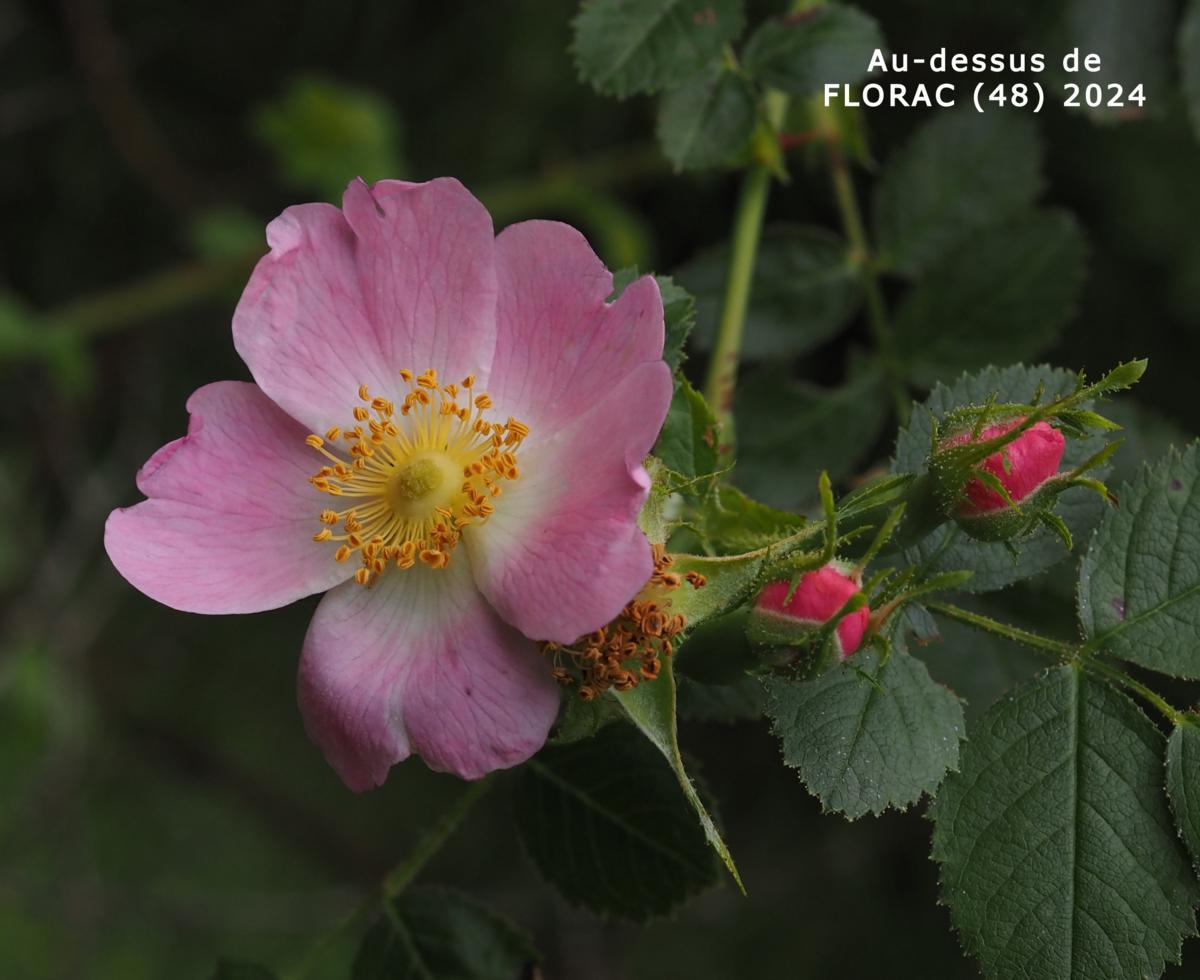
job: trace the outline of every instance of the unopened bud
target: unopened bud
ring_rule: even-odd
[[[760,593],[751,616],[751,636],[783,645],[801,645],[809,641],[845,610],[831,637],[839,659],[846,659],[856,651],[861,644],[869,623],[870,611],[860,594],[861,584],[854,573],[835,561],[820,568],[804,573],[793,591],[791,581],[781,580],[767,585]]]
[[[984,460],[979,467],[997,478],[1013,503],[1021,504],[1057,473],[1065,448],[1065,437],[1045,421],[1039,421],[1016,437],[1013,441]],[[957,509],[958,516],[977,517],[1012,506],[1001,494],[978,477],[974,477],[965,485],[963,498]],[[971,440],[968,432],[946,440],[946,445],[964,444],[970,441],[985,441],[1005,434],[1018,426],[1022,420],[1018,418],[1002,424],[985,428],[976,440]]]
[[[977,462],[964,464],[958,456],[967,447],[1005,436],[1024,423],[1024,417],[1017,417],[983,428],[977,435],[968,430],[950,435],[940,443],[931,463],[931,472],[935,474],[945,510],[971,537],[987,541],[1009,541],[1029,531],[1048,514],[1057,496],[1071,484],[1058,472],[1065,449],[1065,439],[1062,433],[1044,421],[1038,421],[999,449]]]

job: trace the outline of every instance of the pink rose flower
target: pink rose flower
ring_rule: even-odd
[[[1065,448],[1065,436],[1045,421],[1040,420],[1000,450],[987,457],[979,467],[996,477],[1015,503],[1020,504],[1057,473]],[[957,515],[963,517],[981,517],[993,512],[1009,509],[1009,504],[1000,493],[977,478],[972,478],[963,490],[965,497],[957,507]],[[1023,422],[1021,417],[983,428],[977,441],[984,441],[1007,433]],[[969,431],[951,437],[945,441],[944,446],[962,445],[972,441]]]
[[[661,429],[671,397],[660,292],[652,276],[641,277],[610,305],[612,277],[577,230],[553,221],[520,222],[495,236],[487,210],[453,178],[422,183],[351,183],[340,209],[323,203],[289,207],[267,227],[270,252],[257,264],[233,317],[234,344],[256,381],[211,383],[191,395],[189,434],[161,448],[137,474],[138,487],[149,499],[109,515],[104,543],[116,568],[135,588],[176,609],[205,613],[247,613],[275,608],[326,589],[303,644],[297,694],[307,730],[350,789],[380,785],[391,766],[416,752],[433,768],[471,778],[524,761],[542,745],[559,708],[559,691],[535,641],[569,642],[610,622],[653,573],[651,548],[635,521],[651,485],[642,463]]]
[[[816,631],[831,620],[861,588],[861,583],[836,563],[831,563],[803,574],[790,600],[786,601],[792,583],[787,580],[776,581],[764,587],[755,604],[754,616],[774,618],[778,627],[799,626],[802,631]],[[839,658],[845,660],[859,649],[869,623],[870,607],[864,606],[847,614],[839,621],[834,633],[834,640]]]

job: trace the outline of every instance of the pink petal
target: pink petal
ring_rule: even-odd
[[[640,363],[662,360],[664,338],[663,308],[658,286],[650,275],[632,282],[613,305],[604,302],[612,291],[612,277],[579,231],[565,224],[548,221],[529,221],[509,226],[496,238],[496,260],[499,284],[497,312],[498,339],[488,390],[497,406],[532,425],[531,442],[544,439],[603,399],[616,383]]]
[[[756,611],[817,630],[833,618],[861,588],[861,584],[833,562],[820,568],[804,573],[793,593],[790,580],[775,581],[764,587],[755,603]],[[870,608],[864,607],[846,614],[837,625],[836,631],[840,654],[844,660],[858,649],[869,624]],[[791,600],[785,602],[790,592]]]
[[[250,383],[229,381],[210,384],[196,391],[188,401],[189,434],[159,449],[137,474],[138,488],[152,499],[112,512],[106,524],[105,545],[114,566],[131,584],[152,598],[179,610],[206,613],[243,613],[275,608],[342,582],[355,569],[334,563],[329,545],[314,543],[312,536],[320,527],[316,518],[329,500],[307,482],[322,460],[304,442],[306,431]]]
[[[560,696],[537,646],[499,619],[473,586],[465,553],[459,551],[447,569],[433,570],[419,564],[409,570],[388,569],[374,587],[368,589],[351,582],[329,593],[319,605],[306,638],[299,673],[299,701],[308,732],[348,787],[358,792],[383,783],[390,767],[416,752],[432,768],[470,779],[521,763],[540,748],[557,714]]]
[[[288,208],[268,226],[267,236],[271,251],[258,263],[234,314],[234,343],[262,389],[291,415],[316,432],[350,422],[358,387],[365,382],[375,394],[393,398],[399,389],[397,373],[402,367],[420,372],[432,367],[454,382],[472,371],[486,380],[495,344],[494,314],[496,287],[492,222],[486,210],[457,180],[445,178],[421,184],[382,180],[371,187],[359,180],[348,185],[343,212],[330,205],[310,204]]]
[[[522,477],[506,485],[493,514],[484,526],[467,529],[463,540],[470,549],[476,582],[500,615],[531,638],[568,643],[610,621],[646,582],[652,571],[650,547],[635,521],[651,485],[642,463],[660,431],[671,399],[672,383],[669,369],[662,360],[637,366],[615,383],[604,399],[544,444],[523,445],[517,455]]]
[[[1015,503],[1019,504],[1057,473],[1065,448],[1065,436],[1045,421],[1039,421],[1022,433],[1013,441],[983,461],[980,467],[995,476]],[[1009,504],[1002,495],[974,477],[965,488],[965,497],[958,511],[965,516],[975,516],[1008,508]],[[987,427],[978,436],[979,442],[1008,433],[1022,422],[1024,418],[1016,418],[1003,423]],[[967,431],[951,437],[943,443],[947,446],[961,445],[973,440]]]

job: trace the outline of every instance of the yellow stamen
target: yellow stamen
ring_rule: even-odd
[[[360,404],[349,407],[355,423],[349,430],[332,425],[323,437],[309,434],[305,442],[328,460],[309,480],[316,489],[329,495],[352,498],[353,506],[344,510],[322,509],[314,542],[336,541],[335,561],[347,562],[356,552],[361,563],[354,576],[361,585],[372,585],[391,564],[403,570],[419,563],[434,569],[445,568],[467,528],[483,522],[496,510],[493,502],[503,494],[501,483],[519,478],[516,454],[530,427],[510,416],[505,423],[490,422],[483,414],[494,405],[487,393],[475,391],[476,377],[470,374],[458,384],[441,385],[436,369],[416,373],[406,368],[398,372],[403,385],[394,401],[386,395],[372,396],[366,384],[357,389]],[[467,392],[464,403],[457,401],[460,391]]]

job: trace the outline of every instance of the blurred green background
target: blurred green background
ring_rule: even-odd
[[[107,564],[100,533],[108,510],[137,500],[132,474],[156,447],[184,431],[186,395],[211,379],[249,377],[230,344],[229,318],[270,218],[290,202],[336,198],[348,178],[458,176],[491,207],[498,226],[528,217],[557,217],[583,227],[607,262],[670,272],[727,235],[736,175],[673,176],[653,142],[654,107],[648,100],[607,101],[576,81],[568,50],[572,1],[434,4],[392,0],[210,0],[9,0],[0,4],[0,374],[3,383],[0,502],[7,516],[0,554],[4,615],[0,659],[0,978],[207,978],[219,953],[288,965],[367,892],[461,789],[455,781],[406,762],[379,791],[356,797],[345,790],[304,735],[294,700],[294,667],[313,601],[262,616],[204,618],[167,611],[129,588]],[[422,878],[460,888],[499,909],[534,935],[550,978],[972,977],[936,898],[936,868],[927,858],[928,826],[917,811],[853,823],[825,816],[780,758],[765,723],[724,724],[690,718],[681,737],[714,795],[750,897],[724,886],[647,929],[598,921],[565,905],[531,870],[516,841],[503,779]],[[1053,363],[1099,370],[1136,354],[1152,359],[1118,464],[1123,471],[1200,428],[1195,379],[1200,350],[1200,150],[1175,97],[1165,93],[1147,119],[1105,126],[1052,109],[1039,118],[1049,179],[1045,200],[1075,212],[1091,244],[1082,306],[1047,356]],[[1018,50],[1052,5],[871,2],[892,49]],[[934,670],[970,699],[973,714],[1030,663],[986,641],[953,633],[926,651]],[[837,225],[824,171],[798,156],[792,185],[774,193],[770,216]],[[860,324],[789,364],[797,379],[840,386],[867,332]],[[867,117],[873,157],[884,160],[927,113],[877,110]],[[312,977],[344,977],[353,935],[316,963]],[[1028,621],[1040,617],[1036,583],[999,600]],[[862,472],[888,455],[891,426],[853,461]],[[801,478],[776,456],[772,479]]]

